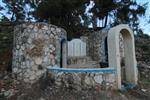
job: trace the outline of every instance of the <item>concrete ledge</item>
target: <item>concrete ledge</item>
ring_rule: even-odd
[[[100,68],[86,69],[76,69],[66,68],[52,67],[47,67],[49,73],[50,72],[96,72],[109,73],[114,73],[115,71],[115,69],[111,68]]]

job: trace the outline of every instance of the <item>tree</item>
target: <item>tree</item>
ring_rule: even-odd
[[[139,27],[138,28],[139,22],[138,24],[139,20],[138,22],[139,18],[139,16],[143,16],[145,14],[146,8],[147,3],[143,4],[145,5],[140,5],[134,0],[94,0],[95,4],[95,6],[89,11],[93,13],[93,17],[98,19],[101,20],[102,26],[100,27],[104,28],[109,24],[111,24],[111,26],[114,26],[122,23],[127,24],[129,24],[133,29],[137,31]],[[111,17],[113,20],[113,22],[107,22],[109,21],[108,18],[110,19]],[[97,26],[94,24],[96,24],[94,21],[93,26]]]
[[[35,12],[36,19],[39,21],[45,21],[62,27],[66,29],[67,29],[68,33],[69,33],[71,34],[67,34],[71,36],[72,34],[70,33],[77,33],[76,29],[77,30],[79,30],[80,26],[79,14],[84,12],[84,9],[83,6],[85,2],[85,0],[44,0],[37,8]],[[81,9],[82,7],[83,9]]]
[[[12,13],[11,21],[15,22],[19,22],[32,21],[32,18],[35,18],[37,22],[38,21],[42,21],[56,25],[62,27],[67,30],[70,36],[68,37],[81,35],[82,31],[79,30],[89,29],[89,27],[90,23],[93,27],[92,29],[101,29],[107,27],[108,25],[111,27],[121,23],[128,24],[135,30],[138,31],[139,29],[138,24],[139,26],[139,16],[143,16],[145,13],[146,8],[146,4],[142,5],[136,4],[138,3],[134,0],[3,0],[4,3],[6,3],[8,9],[8,13]],[[29,5],[32,10],[28,12],[24,9],[26,5]],[[94,2],[92,7],[87,10],[87,9],[91,4],[91,2]],[[101,21],[101,26],[99,25],[98,27],[97,22],[97,21]],[[110,23],[110,19],[112,20]],[[88,14],[90,13],[91,15]]]

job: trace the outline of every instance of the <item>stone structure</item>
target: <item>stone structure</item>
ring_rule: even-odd
[[[88,42],[87,44],[88,48],[87,46],[88,50],[87,52],[88,54],[93,60],[99,62],[97,63],[102,62],[107,62],[107,55],[106,57],[107,49],[106,51],[107,47],[106,49],[107,44],[107,40],[108,30],[106,29],[102,29],[104,30],[93,32],[94,33],[89,33],[87,37],[88,37]]]
[[[50,68],[49,66],[48,71],[50,72],[49,74],[49,78],[54,81],[55,84],[59,86],[62,85],[66,86],[67,87],[76,88],[74,89],[80,90],[84,88],[95,88],[93,87],[102,88],[106,88],[113,89],[116,87],[114,87],[116,82],[115,81],[115,75],[114,70],[109,68],[105,69],[85,69],[87,70],[80,69],[82,70],[74,69],[70,69],[60,68],[62,69],[56,68]]]
[[[134,37],[133,31],[130,29],[128,25],[125,25],[124,24],[114,27],[111,29],[110,30],[108,34],[108,47],[109,63],[109,67],[111,67],[115,69],[116,69],[116,81],[117,85],[116,87],[120,89],[121,88],[122,78],[124,77],[121,77],[121,67],[120,60],[121,62],[120,55],[121,55],[120,52],[119,41],[120,41],[119,37],[121,33],[122,34],[124,47],[125,64],[125,81],[129,83],[136,84],[137,84],[138,77],[137,74],[137,64],[135,56],[135,52]]]
[[[53,25],[49,25],[44,23],[24,23],[26,24],[17,25],[14,30],[14,40],[13,59],[13,66],[12,66],[14,74],[16,74],[18,79],[20,80],[24,80],[26,82],[33,82],[41,77],[42,74],[46,72],[47,66],[60,66],[60,56],[61,50],[60,52],[61,46],[60,41],[67,38],[66,35],[66,31]]]
[[[67,86],[72,84],[76,87],[81,86],[85,87],[94,86],[100,86],[104,83],[110,86],[116,88],[121,89],[121,84],[123,80],[129,83],[137,84],[137,74],[135,54],[134,47],[134,38],[133,33],[130,28],[126,25],[119,25],[111,29],[104,29],[100,31],[90,33],[83,36],[79,39],[75,39],[80,43],[75,44],[71,42],[71,45],[76,47],[70,50],[71,47],[66,44],[68,44],[66,31],[61,28],[56,27],[58,26],[51,25],[44,23],[25,23],[27,24],[22,24],[15,27],[14,33],[14,38],[13,61],[13,71],[19,80],[23,80],[26,82],[34,82],[40,78],[46,71],[48,66],[48,71],[51,79],[54,79],[55,83],[59,85],[63,83]],[[125,58],[123,72],[122,69],[122,58]],[[83,46],[84,50],[81,50]],[[77,50],[74,52],[75,48]],[[124,75],[120,75],[123,73]],[[80,46],[76,45],[79,44]]]

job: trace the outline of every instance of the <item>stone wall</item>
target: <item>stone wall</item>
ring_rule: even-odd
[[[92,87],[104,88],[115,89],[115,75],[114,73],[110,73],[96,72],[49,72],[48,77],[49,75],[49,77],[56,85],[61,86],[61,85],[64,86],[72,88],[79,90],[86,88],[94,88]]]
[[[89,33],[88,38],[88,42],[87,46],[89,47],[87,47],[88,51],[87,49],[88,54],[94,61],[101,62],[106,62],[105,49],[105,40],[108,34],[108,30],[106,29],[104,29],[100,31],[96,31],[92,33]]]
[[[34,81],[39,79],[46,71],[46,67],[49,66],[60,66],[60,41],[67,38],[66,35],[66,31],[63,29],[56,26],[44,23],[24,23],[26,24],[17,25],[14,30],[14,41],[13,58],[13,62],[12,69],[13,67],[13,72],[16,76],[18,80],[23,80],[26,82],[34,82]]]
[[[104,29],[100,31],[91,32],[93,33],[88,33],[87,38],[88,36],[87,43],[87,55],[91,57],[92,59],[93,60],[99,62],[103,62],[101,63],[105,62],[103,63],[108,63],[108,51],[106,51],[106,45],[108,50],[108,43],[105,41],[107,41],[108,33],[109,30],[108,29]],[[119,41],[120,48],[121,58],[125,57],[124,56],[124,47],[123,38],[121,34],[120,35],[120,43]]]

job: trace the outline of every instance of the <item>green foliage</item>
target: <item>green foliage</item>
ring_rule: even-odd
[[[5,3],[8,10],[8,13],[12,13],[12,17],[11,17],[10,21],[17,22],[24,22],[26,18],[27,19],[29,19],[25,21],[33,21],[29,18],[32,16],[36,18],[36,21],[42,21],[57,25],[66,29],[71,36],[75,34],[79,35],[81,34],[78,34],[83,32],[80,30],[88,29],[89,22],[93,24],[93,29],[97,28],[97,21],[95,20],[99,19],[102,20],[102,24],[103,24],[100,29],[106,27],[109,23],[111,27],[112,26],[123,23],[128,24],[132,27],[132,29],[137,31],[139,29],[138,24],[139,26],[139,16],[143,16],[145,14],[146,6],[148,4],[140,5],[134,0],[118,0],[120,1],[112,0],[92,0],[96,3],[95,4],[93,8],[89,10],[90,13],[94,13],[93,14],[90,18],[85,12],[86,6],[90,4],[90,0],[3,0],[4,4]],[[28,12],[26,12],[24,8],[26,4],[30,5],[33,10]],[[107,22],[109,21],[108,19],[109,17],[113,17],[114,22]],[[81,16],[84,21],[81,25],[81,19],[78,17]]]
[[[71,16],[71,14],[75,11],[73,10],[77,10],[77,8],[83,5],[85,0],[70,0],[72,1],[68,0],[46,0],[42,2],[41,1],[41,5],[40,3],[36,10],[36,14],[37,18],[41,19],[39,20],[43,20],[47,19],[46,20],[50,19],[52,22],[51,18],[55,17],[56,19],[61,17],[63,18],[64,16],[67,20],[68,18],[65,17],[69,16],[67,17]]]
[[[78,33],[81,29],[79,28],[81,28],[80,21],[78,17],[81,12],[83,13],[84,11],[84,9],[82,9],[85,2],[85,0],[46,0],[42,2],[41,2],[37,8],[34,14],[37,20],[40,21],[45,21],[52,24],[59,26],[67,30],[69,36],[70,37],[72,37],[72,33],[77,33],[78,30]]]
[[[104,20],[104,26],[102,27],[106,27],[108,24],[112,24],[112,26],[123,23],[125,24],[129,24],[133,29],[137,31],[138,29],[138,24],[139,26],[138,19],[139,21],[139,16],[143,16],[145,14],[146,6],[147,8],[147,3],[143,5],[140,5],[134,0],[135,1],[131,0],[121,0],[117,2],[118,1],[112,0],[95,0],[96,4],[92,10],[90,11],[94,13],[94,16],[98,17],[100,19]],[[108,23],[108,16],[111,17],[113,16],[114,18],[114,22],[112,23]]]
[[[31,20],[30,17],[31,16],[33,15],[33,11],[26,12],[24,8],[25,8],[26,4],[30,5],[32,7],[30,8],[36,9],[37,5],[39,4],[39,0],[1,0],[6,4],[5,8],[2,9],[8,9],[8,10],[7,14],[12,15],[10,19],[8,19],[12,22],[25,22],[25,20],[26,18],[29,22]]]
[[[135,48],[136,46],[137,60],[139,61],[143,61],[147,63],[149,63],[150,61],[150,36],[149,36],[145,34],[140,35],[142,34],[139,35],[138,33],[136,36],[135,34],[135,46],[136,44]]]

